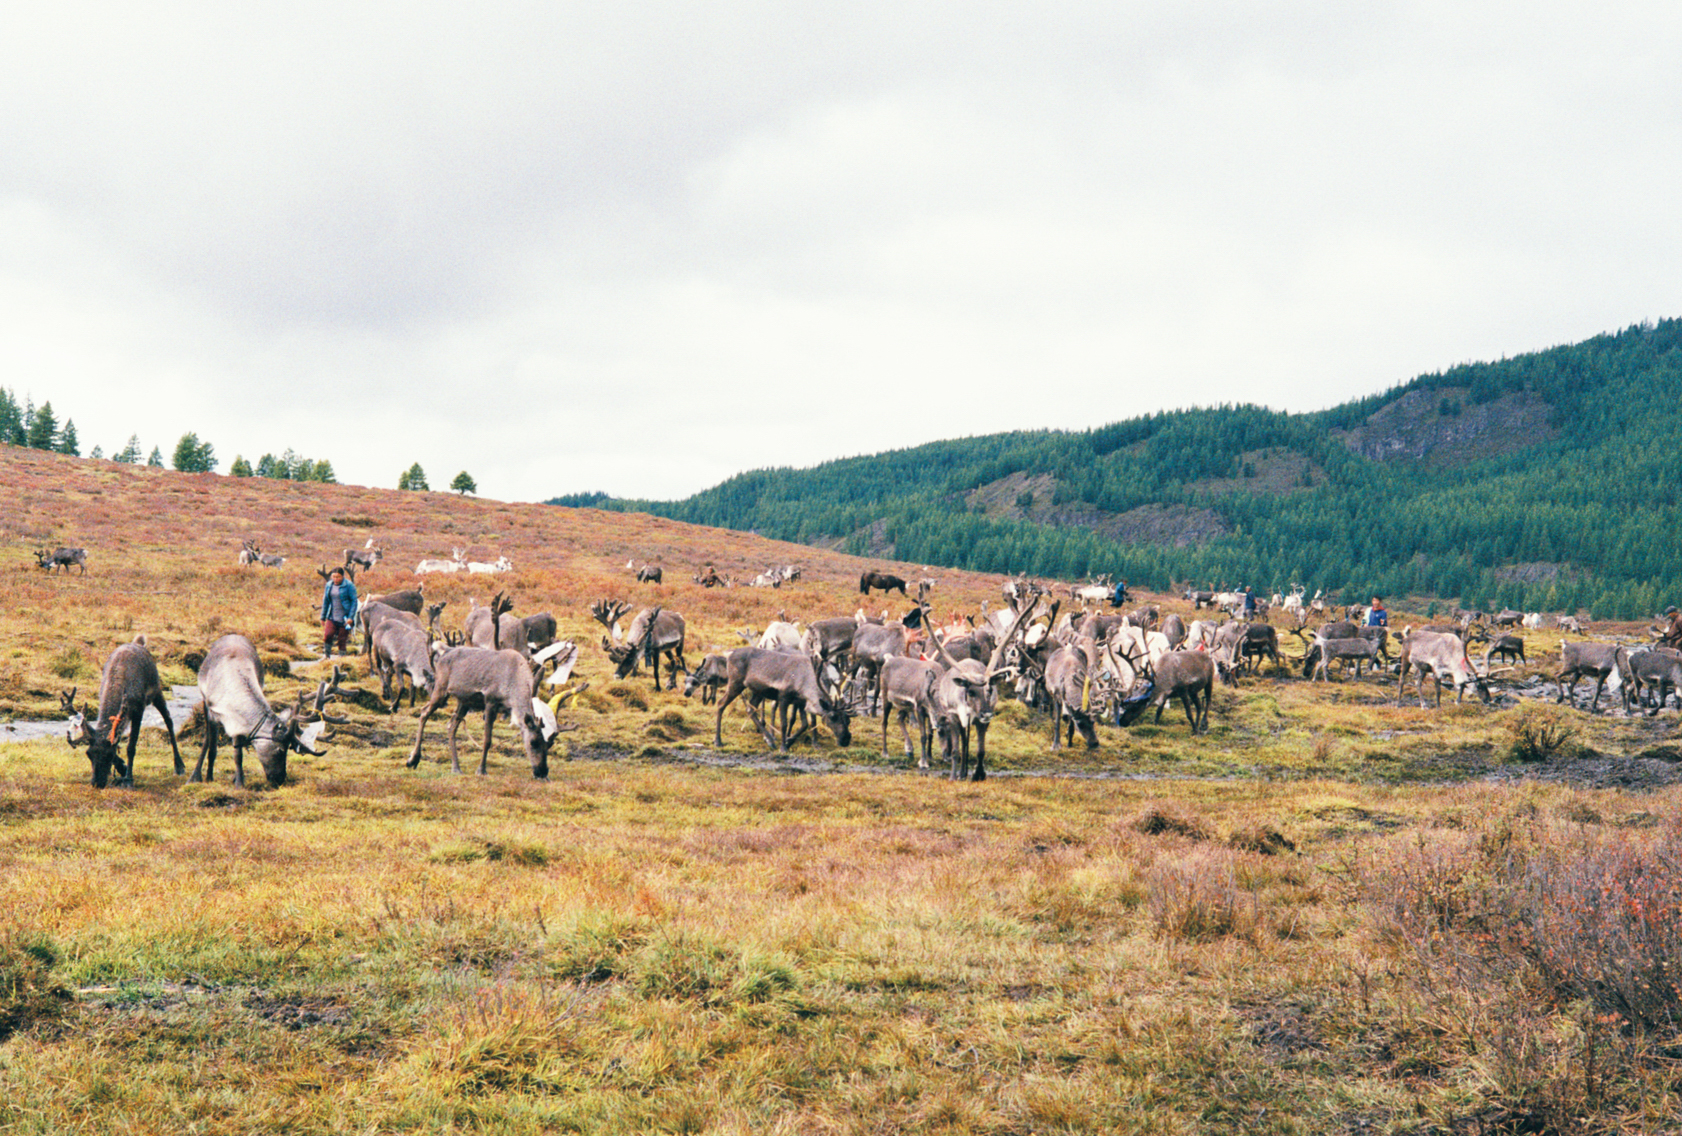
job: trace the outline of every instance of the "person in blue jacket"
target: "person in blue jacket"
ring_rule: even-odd
[[[355,585],[346,579],[343,568],[333,568],[324,589],[321,607],[322,628],[324,637],[324,657],[331,657],[336,642],[341,655],[347,654],[349,633],[358,608],[358,597]]]
[[[1365,625],[1371,627],[1388,627],[1388,615],[1380,597],[1374,596],[1366,616]]]

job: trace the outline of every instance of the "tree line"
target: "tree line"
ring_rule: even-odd
[[[1105,571],[1160,590],[1178,583],[1253,585],[1268,591],[1298,582],[1357,598],[1379,595],[1435,597],[1469,607],[1588,612],[1596,618],[1641,619],[1678,600],[1682,553],[1673,543],[1682,495],[1682,323],[1674,319],[1492,363],[1469,364],[1421,376],[1385,392],[1313,414],[1290,414],[1245,404],[1151,414],[1085,431],[1023,431],[943,442],[800,469],[751,470],[682,501],[657,502],[577,494],[551,502],[648,513],[805,543],[843,538],[846,550],[865,555],[878,524],[899,558],[987,571],[1077,578]],[[1346,443],[1342,433],[1414,390],[1425,393],[1428,411],[1449,420],[1510,394],[1546,402],[1550,427],[1514,451],[1457,464],[1368,459]],[[985,516],[968,494],[1014,473],[1055,477],[1054,513],[1115,516],[1146,505],[1182,506],[1218,516],[1221,534],[1187,545],[1122,543],[1080,524]],[[1242,456],[1269,449],[1294,455],[1304,470],[1296,485],[1258,490]]]
[[[0,386],[0,443],[82,457],[74,420],[66,419],[61,426],[49,400],[37,408],[29,395],[20,403],[12,390]],[[337,485],[337,476],[330,460],[309,458],[288,448],[279,455],[264,453],[254,465],[240,454],[233,459],[228,472],[232,477],[257,477]],[[182,435],[172,451],[170,467],[183,472],[215,472],[219,463],[213,445],[192,431]],[[418,461],[398,476],[397,489],[428,491],[427,477]],[[142,447],[137,435],[131,435],[125,445],[107,459],[122,464],[142,464]],[[477,494],[476,480],[464,470],[451,481],[449,489],[460,494]],[[162,468],[165,464],[162,449],[155,445],[144,459],[145,465]],[[103,448],[96,445],[87,456],[91,459],[106,459]]]

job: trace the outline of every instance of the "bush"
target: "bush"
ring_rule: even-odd
[[[1389,922],[1392,933],[1433,972],[1447,971],[1468,987],[1502,980],[1508,975],[1532,969],[1566,999],[1577,998],[1643,1032],[1672,1036],[1682,1033],[1682,837],[1674,831],[1656,841],[1637,830],[1586,830],[1544,843],[1500,823],[1472,840],[1417,849],[1366,879],[1367,895]]]
[[[1558,705],[1530,703],[1515,710],[1505,725],[1509,739],[1509,752],[1514,759],[1523,762],[1538,762],[1548,760],[1555,756],[1568,756],[1575,751],[1574,741],[1578,732],[1577,720],[1571,712]]]

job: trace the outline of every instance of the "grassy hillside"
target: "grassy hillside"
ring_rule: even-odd
[[[943,442],[801,470],[758,469],[679,502],[591,500],[601,507],[640,511],[805,542],[993,571],[1074,577],[1106,571],[1165,590],[1174,580],[1211,584],[1257,582],[1268,592],[1296,582],[1345,594],[1433,597],[1479,607],[1590,613],[1597,618],[1644,618],[1673,600],[1682,558],[1674,540],[1682,478],[1682,321],[1672,320],[1493,363],[1463,365],[1324,412],[1295,416],[1244,405],[1159,414],[1079,432],[1023,432]]]
[[[143,730],[136,789],[91,789],[86,759],[57,736],[0,748],[0,1129],[10,1132],[1021,1133],[1667,1132],[1682,1109],[1677,1027],[1682,1018],[1682,808],[1674,717],[1593,716],[1540,704],[1558,636],[1531,636],[1531,664],[1502,676],[1495,706],[1396,707],[1393,675],[1310,685],[1277,669],[1216,694],[1209,734],[1191,738],[1182,719],[1103,732],[1099,751],[1050,755],[1047,718],[1006,702],[988,739],[995,779],[967,785],[919,774],[865,722],[844,751],[828,737],[780,761],[732,709],[713,748],[713,712],[637,679],[612,681],[600,649],[587,646],[578,671],[594,683],[566,720],[547,782],[533,782],[506,723],[498,727],[488,778],[450,775],[436,724],[418,771],[404,768],[416,712],[385,713],[359,659],[348,659],[349,725],[275,791],[174,778],[161,730]],[[191,682],[191,657],[228,629],[258,641],[277,701],[315,686],[315,564],[375,534],[392,553],[364,587],[406,585],[414,561],[466,545],[478,560],[509,554],[518,612],[552,609],[567,636],[596,642],[586,606],[602,596],[656,600],[689,616],[693,660],[782,612],[803,620],[854,610],[859,559],[642,515],[146,470],[1,448],[0,717],[55,717],[59,691],[91,688],[112,648],[145,631],[169,682]],[[793,559],[807,578],[785,589],[700,590],[687,579],[707,559],[734,575]],[[941,569],[935,598],[942,616],[997,596],[998,578]],[[37,542],[87,545],[88,575],[44,575],[27,553]],[[487,578],[431,580],[451,628]],[[236,567],[240,538],[293,556],[278,572]],[[668,582],[639,589],[626,560],[663,562]],[[186,721],[182,742],[190,766],[203,726]]]

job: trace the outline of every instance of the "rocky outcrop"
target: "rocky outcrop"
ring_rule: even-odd
[[[1464,389],[1412,390],[1371,414],[1361,426],[1333,434],[1363,457],[1379,461],[1412,460],[1437,465],[1463,464],[1518,450],[1552,438],[1555,432],[1549,423],[1551,407],[1543,398],[1526,392],[1513,393],[1483,404],[1470,403]]]

